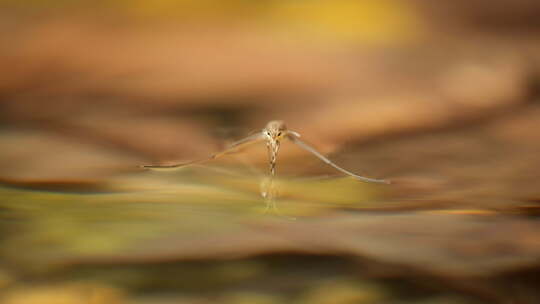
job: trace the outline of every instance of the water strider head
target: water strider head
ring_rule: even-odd
[[[267,140],[272,141],[278,141],[284,137],[287,133],[287,128],[284,122],[279,120],[275,120],[267,123],[266,127],[263,130],[263,134],[266,138]]]

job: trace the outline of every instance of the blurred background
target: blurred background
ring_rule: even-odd
[[[0,304],[128,303],[153,304],[184,303],[446,303],[539,303],[540,237],[540,2],[532,0],[503,1],[341,0],[180,0],[128,1],[0,0]],[[279,156],[276,207],[267,210],[259,192],[269,168],[264,143],[215,161],[171,172],[148,172],[137,167],[144,164],[170,164],[207,157],[277,118],[342,167],[363,175],[392,180],[392,185],[366,184],[341,175],[291,143],[284,142]]]

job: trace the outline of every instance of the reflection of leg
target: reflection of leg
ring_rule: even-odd
[[[261,194],[266,204],[265,213],[269,210],[271,205],[275,204],[274,199],[275,201],[276,193],[274,183],[274,179],[271,175],[271,177],[264,177],[261,182],[260,186]]]
[[[275,199],[276,195],[274,183],[274,178],[275,177],[272,176],[268,177],[264,177],[261,182],[261,195],[263,198],[266,206],[265,207],[264,213],[267,214],[271,207],[274,211],[276,209],[275,204]]]
[[[270,209],[270,207],[272,203],[272,202],[266,199],[265,200],[265,208],[263,212],[263,214],[267,214]]]
[[[290,220],[296,220],[296,218],[287,216],[282,214],[279,210],[277,206],[276,200],[278,196],[278,190],[275,182],[273,176],[264,178],[261,182],[261,195],[263,198],[266,205],[263,213],[265,214],[272,210],[273,213],[278,216]]]

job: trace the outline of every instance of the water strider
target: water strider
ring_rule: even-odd
[[[179,164],[162,166],[160,165],[146,165],[141,167],[151,169],[175,169],[194,164],[211,160],[235,151],[242,146],[264,141],[266,142],[268,152],[271,177],[275,177],[277,156],[282,139],[287,139],[297,145],[301,148],[311,153],[326,163],[339,171],[362,181],[368,182],[389,184],[390,182],[386,180],[376,179],[361,176],[353,173],[340,167],[328,159],[315,149],[300,139],[300,134],[294,131],[288,129],[283,121],[275,120],[267,123],[266,127],[260,131],[256,133],[231,144],[228,148],[220,152],[214,154],[207,158]]]

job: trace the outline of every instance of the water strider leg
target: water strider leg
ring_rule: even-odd
[[[365,177],[355,174],[351,172],[340,167],[334,163],[324,156],[314,148],[309,145],[301,140],[299,134],[295,132],[290,132],[286,135],[291,141],[300,147],[316,156],[317,157],[327,164],[331,166],[339,171],[355,178],[363,181],[377,183],[390,184],[390,181]]]
[[[140,167],[153,170],[173,170],[181,168],[190,165],[201,163],[212,160],[216,159],[224,155],[236,152],[239,148],[258,142],[262,141],[264,138],[262,133],[258,132],[258,133],[252,135],[235,142],[230,145],[229,147],[222,151],[211,155],[210,157],[206,158],[178,164],[170,165],[145,165]]]

